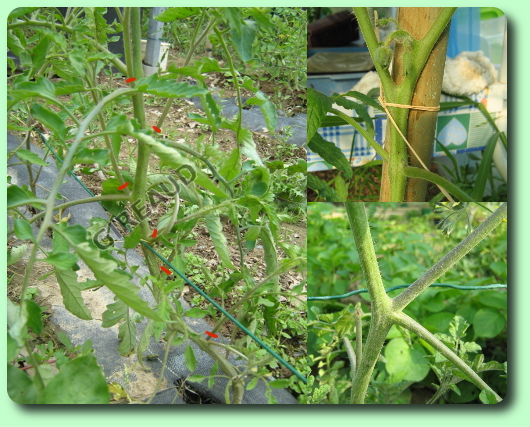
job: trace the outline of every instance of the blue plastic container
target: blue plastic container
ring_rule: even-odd
[[[453,58],[463,51],[476,51],[480,50],[480,7],[462,7],[457,9],[451,21],[448,44],[447,55],[448,57]]]

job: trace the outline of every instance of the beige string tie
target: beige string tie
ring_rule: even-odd
[[[390,103],[386,102],[383,98],[380,97],[379,100],[382,105],[389,107],[394,107],[398,108],[415,110],[435,112],[440,111],[440,106],[425,106],[411,105],[394,103]]]
[[[403,104],[391,103],[386,102],[383,96],[379,96],[378,100],[386,113],[388,118],[396,130],[407,145],[410,150],[414,155],[421,165],[427,172],[429,169],[425,164],[409,142],[396,123],[394,119],[390,113],[387,107],[392,107],[415,110],[424,111],[436,112],[440,110],[440,106],[419,106]],[[444,188],[437,184],[436,184],[440,190],[446,197],[450,202],[454,202],[454,200],[448,192]]]

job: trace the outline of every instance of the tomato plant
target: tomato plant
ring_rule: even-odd
[[[432,403],[497,402],[506,390],[506,320],[507,298],[504,289],[507,278],[506,259],[506,206],[497,204],[438,204],[372,203],[365,206],[361,203],[346,204],[346,209],[326,203],[310,203],[309,208],[308,238],[309,356],[317,385],[308,399],[315,403]]]
[[[259,9],[217,8],[169,8],[157,18],[176,27],[193,18],[198,24],[189,42],[184,62],[149,76],[143,76],[141,44],[142,25],[140,8],[115,9],[117,20],[106,23],[107,8],[71,8],[63,13],[54,8],[18,8],[10,14],[8,25],[8,43],[17,60],[11,58],[8,95],[9,128],[23,137],[25,142],[9,153],[12,167],[18,162],[27,168],[29,182],[8,185],[9,264],[23,263],[19,290],[9,305],[8,355],[9,391],[12,398],[21,403],[108,403],[109,391],[89,344],[75,347],[62,338],[63,347],[53,350],[40,348],[44,303],[38,299],[40,281],[33,275],[38,261],[48,264],[59,285],[65,309],[82,320],[94,318],[83,297],[87,290],[105,288],[115,296],[102,315],[102,327],[119,327],[119,353],[125,357],[136,353],[140,361],[151,340],[163,340],[167,349],[186,342],[185,363],[192,375],[197,364],[192,345],[211,356],[215,368],[207,375],[193,375],[193,382],[214,381],[220,376],[227,378],[225,403],[241,403],[246,390],[254,388],[259,379],[266,385],[270,402],[274,402],[271,387],[301,390],[303,375],[288,377],[270,383],[270,373],[280,373],[278,360],[297,365],[299,372],[306,369],[295,355],[304,333],[304,309],[298,301],[303,285],[303,246],[292,243],[282,232],[282,221],[301,208],[286,210],[275,203],[272,179],[304,185],[298,177],[306,168],[303,159],[262,157],[253,133],[242,124],[243,108],[259,107],[274,145],[283,143],[276,131],[277,109],[255,81],[235,66],[254,59],[253,46],[263,26],[271,26],[271,15]],[[205,292],[212,295],[211,302],[221,308],[224,303],[234,312],[234,319],[282,355],[267,358],[256,342],[233,332],[231,344],[220,344],[214,340],[226,320],[202,300],[194,300],[194,307],[186,311],[179,300],[189,282],[182,273],[189,273],[205,259],[194,259],[190,251],[196,244],[197,229],[205,230],[217,258],[216,272],[203,270]],[[67,208],[88,203],[101,203],[112,217],[91,219],[88,227],[69,222]],[[180,99],[197,98],[203,110],[190,112],[185,122],[201,131],[190,136],[170,122]],[[225,117],[211,81],[218,77],[230,82],[237,108],[235,117]],[[88,197],[62,201],[61,186],[68,173],[95,193]],[[194,57],[195,49],[209,33],[216,36],[222,58]],[[39,181],[40,169],[55,162],[58,170],[53,185],[42,194]],[[150,275],[138,278],[137,268],[128,263],[127,250],[141,251]],[[208,336],[193,329],[185,319],[209,316],[213,326]],[[264,272],[259,272],[247,261],[250,253],[258,248]],[[123,245],[112,245],[108,230],[114,226],[124,237]],[[94,278],[83,282],[77,273],[82,265],[88,267]],[[123,41],[123,57],[110,51],[109,42]],[[40,158],[30,147],[45,142],[46,154]],[[283,279],[286,273],[295,275],[298,282],[286,288]],[[152,115],[151,105],[163,107]],[[234,355],[246,363],[234,363]]]
[[[489,181],[494,201],[500,200],[492,168],[492,157],[496,144],[507,146],[507,138],[483,105],[466,97],[460,97],[452,102],[440,103],[440,99],[448,36],[448,27],[456,8],[399,8],[397,19],[378,17],[376,9],[355,7],[353,11],[382,87],[365,94],[355,91],[327,96],[315,90],[308,90],[308,147],[330,165],[338,169],[331,180],[324,180],[314,175],[309,176],[308,185],[320,198],[314,200],[337,201],[358,200],[369,201],[374,196],[373,183],[360,179],[366,172],[370,175],[367,181],[373,181],[374,175],[379,175],[380,187],[378,194],[380,202],[418,202],[427,200],[427,185],[438,188],[434,200],[484,201],[486,185]],[[466,176],[471,172],[459,166],[449,150],[444,150],[453,165],[450,180],[430,169],[434,145],[437,111],[470,104],[480,110],[494,134],[487,141],[483,156],[473,172],[472,181]],[[333,143],[327,140],[317,132],[319,127],[328,127],[346,125],[354,127],[354,137],[358,132],[379,158],[353,173],[351,163],[354,147],[352,142],[350,158]],[[388,124],[383,146],[376,141],[373,120],[375,113],[385,115]],[[379,29],[390,29],[391,22],[397,25],[383,40],[379,38]],[[362,181],[360,191],[354,189]],[[365,171],[375,166],[381,169]]]

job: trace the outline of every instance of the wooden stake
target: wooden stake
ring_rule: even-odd
[[[448,38],[448,29],[446,29],[433,49],[417,83],[411,103],[412,105],[433,106],[439,105]],[[430,167],[432,155],[437,116],[436,112],[410,110],[406,137],[416,152],[426,165]],[[439,16],[443,8],[435,7],[415,7],[405,8],[401,7],[398,13],[398,24],[400,28],[408,32],[414,39],[420,39],[424,37]],[[408,179],[406,190],[406,201],[425,201],[427,182],[419,179]],[[405,77],[402,48],[398,45],[395,52],[392,74],[394,81],[399,84]],[[381,201],[389,192],[389,184],[392,177],[388,176],[388,168],[383,168],[383,185],[381,191]],[[416,157],[409,152],[409,165],[418,167],[422,167]]]

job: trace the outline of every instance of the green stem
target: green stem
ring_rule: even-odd
[[[266,274],[270,275],[278,269],[278,259],[276,249],[272,232],[269,226],[265,225],[261,229],[260,236],[263,247],[266,270]],[[276,315],[279,304],[279,299],[274,297],[273,306],[264,308],[264,319],[270,336],[276,336],[277,328]],[[280,290],[279,276],[276,275],[271,277],[272,289],[278,293]]]
[[[117,159],[108,132],[99,132],[103,137],[106,146],[108,151],[109,151],[112,167],[117,178],[122,182],[124,181],[120,171]],[[106,125],[105,120],[102,113],[99,113],[97,117],[102,131],[106,129]],[[94,101],[95,105],[100,99],[99,93],[95,91],[91,91],[91,96]],[[91,86],[95,86],[95,81],[92,77],[88,77],[89,83]],[[126,192],[128,193],[128,189]]]
[[[353,400],[354,393],[353,390],[353,383],[355,379],[356,365],[356,355],[354,351],[350,341],[347,337],[343,337],[343,343],[346,349],[347,354],[350,364],[350,375],[352,384],[351,393],[351,399]]]
[[[135,89],[127,88],[116,90],[102,99],[92,110],[81,123],[78,128],[76,136],[70,145],[67,153],[59,170],[46,202],[46,209],[44,219],[38,232],[27,265],[23,281],[21,292],[21,297],[23,299],[28,285],[30,277],[33,273],[33,266],[36,260],[37,249],[51,223],[57,194],[66,174],[70,169],[76,151],[83,138],[84,133],[87,129],[89,124],[106,105],[121,96],[130,94],[137,91]]]
[[[368,8],[353,8],[376,69],[381,81],[382,91],[386,100],[393,103],[408,105],[412,100],[417,82],[433,48],[447,26],[456,8],[445,8],[422,40],[413,40],[410,50],[400,49],[397,59],[408,65],[404,69],[403,79],[396,84],[387,67],[380,63],[375,51],[380,47],[380,43],[377,39],[374,28],[369,16]],[[389,153],[384,170],[382,201],[393,201],[397,202],[405,200],[407,177],[405,171],[408,165],[408,156],[407,147],[394,125],[389,122],[389,127],[385,148]],[[402,134],[407,135],[409,111],[405,109],[389,107],[389,111]]]
[[[37,361],[35,357],[34,351],[30,346],[27,340],[24,343],[26,350],[28,353],[28,357],[32,366],[33,366],[35,373],[35,382],[39,390],[42,391],[44,390],[45,386],[44,382],[40,373],[39,367]]]
[[[383,160],[389,160],[389,154],[375,139],[371,137],[367,130],[362,126],[353,118],[336,109],[331,109],[330,112],[339,117],[351,125],[360,133]]]
[[[359,365],[362,357],[363,349],[363,339],[362,322],[363,312],[360,303],[357,303],[355,310],[355,324],[356,344],[355,351],[356,361],[356,365]]]
[[[210,347],[209,342],[192,334],[190,338],[194,343],[198,345],[200,349],[209,354],[213,359],[219,363],[219,365],[225,374],[233,381],[232,392],[232,403],[237,404],[241,404],[245,390],[243,382],[237,370],[229,361],[216,351]]]
[[[357,367],[355,378],[353,383],[352,404],[363,404],[376,362],[383,347],[387,335],[392,323],[389,319],[387,314],[380,316],[375,316],[375,312],[370,322],[370,326],[368,336],[364,348],[360,363]]]
[[[364,204],[350,202],[345,204],[360,262],[372,303],[372,309],[369,332],[366,342],[356,353],[356,371],[352,386],[352,404],[364,404],[366,394],[375,366],[385,342],[386,337],[392,324],[398,324],[412,331],[428,342],[438,351],[465,373],[471,382],[479,387],[493,393],[499,402],[501,398],[457,355],[421,325],[416,322],[401,311],[414,299],[481,241],[497,226],[507,218],[507,203],[503,204],[486,220],[481,224],[467,237],[405,291],[393,299],[388,297],[382,283],[364,206]],[[359,321],[363,313],[356,307],[355,315],[356,320],[357,341],[363,328]]]
[[[368,12],[368,8],[364,7],[354,7],[353,9],[361,31],[365,40],[377,72],[380,78],[382,86],[386,96],[390,97],[393,93],[395,86],[395,84],[387,68],[384,68],[376,59],[375,51],[379,46],[379,41],[378,41]]]
[[[490,392],[494,395],[498,403],[502,400],[498,394],[487,384],[483,381],[477,373],[471,368],[456,354],[434,335],[420,324],[402,312],[393,313],[393,321],[399,325],[417,334],[418,336],[426,341],[442,354],[458,368],[468,376],[470,381],[479,388]]]
[[[214,28],[214,29],[226,58],[233,81],[236,92],[237,102],[238,107],[237,124],[237,130],[236,135],[238,147],[240,143],[240,135],[242,123],[242,113],[243,109],[240,86],[239,83],[239,75],[235,68],[233,61],[232,56],[226,44],[225,39],[217,27]]]
[[[407,147],[397,129],[388,121],[388,126],[390,126],[389,134],[390,142],[389,147],[385,147],[389,152],[388,172],[387,174],[390,178],[390,192],[389,199],[384,201],[395,202],[399,202],[404,201],[406,189],[406,180],[405,169],[408,163],[408,156]],[[393,117],[399,129],[406,134],[408,119],[408,110],[395,108],[388,109]],[[411,102],[398,100],[397,103],[406,103]],[[389,110],[394,110],[393,113]]]
[[[141,78],[143,75],[143,68],[141,50],[141,9],[137,7],[124,8],[123,21],[123,31],[125,52],[127,64],[127,69],[129,77]],[[150,233],[147,217],[140,218],[136,212],[145,212],[145,201],[147,185],[147,175],[149,163],[150,150],[149,146],[142,141],[137,139],[138,143],[138,150],[132,200],[136,207],[135,214],[139,219],[143,237],[146,238]],[[143,95],[141,92],[132,96],[134,116],[141,128],[145,128],[145,115]],[[151,275],[158,276],[159,272],[157,266],[156,261],[151,253],[142,246],[142,250]],[[154,295],[156,299],[158,295]]]
[[[169,353],[171,347],[171,343],[175,335],[175,332],[171,332],[167,338],[167,340],[164,352],[160,374],[157,380],[154,391],[149,399],[145,404],[150,404],[158,392],[162,383],[164,376],[165,371],[167,364]]]
[[[195,157],[204,163],[212,173],[218,181],[224,185],[231,197],[235,196],[230,185],[226,180],[217,170],[207,157],[202,155],[196,151],[186,145],[171,141],[167,141],[166,144],[178,150],[182,151]]]
[[[353,384],[352,403],[364,403],[366,393],[373,371],[391,324],[389,316],[391,308],[391,300],[387,295],[382,281],[364,206],[363,202],[349,202],[345,205],[359,257],[360,262],[372,302],[372,317],[367,339],[360,362],[357,367],[355,378]]]
[[[62,204],[53,206],[52,210],[63,210],[69,207],[82,204],[105,201],[114,201],[127,200],[130,198],[126,195],[108,194],[110,195],[103,195],[97,196],[76,200],[69,201]],[[27,221],[31,223],[41,218],[45,215],[45,212],[40,212],[42,213],[37,214]],[[38,200],[44,203],[47,202],[44,200]],[[20,204],[27,204],[27,202],[23,202],[25,203]]]
[[[437,43],[450,21],[457,8],[453,7],[452,8],[448,7],[443,9],[439,16],[425,36],[417,43],[417,51],[415,55],[414,66],[417,67],[417,77],[412,86],[415,87],[417,79],[421,73],[436,43]]]
[[[383,312],[389,309],[391,301],[386,293],[380,273],[367,218],[363,202],[347,202],[345,205],[356,247],[359,254],[359,259],[369,292],[372,299],[373,313]]]
[[[191,60],[192,57],[198,45],[204,38],[208,33],[215,22],[215,19],[213,19],[209,22],[204,30],[196,40],[198,30],[204,19],[204,15],[201,15],[200,21],[197,25],[196,29],[193,34],[191,42],[183,66],[187,66]],[[158,128],[162,128],[164,121],[168,114],[174,101],[173,98],[169,98],[166,103],[157,124]]]
[[[507,204],[503,203],[495,212],[476,228],[463,240],[454,248],[428,270],[408,288],[392,300],[392,308],[396,313],[402,310],[428,287],[439,277],[445,273],[457,262],[477,245],[492,231],[502,222],[507,218]]]
[[[32,165],[32,164],[28,162],[29,163],[25,163],[27,170],[29,180],[30,188],[33,194],[36,194],[35,183],[36,185],[36,180],[34,180]],[[31,152],[31,145],[30,141],[31,131],[32,130],[28,131],[26,135],[23,143],[26,145],[26,149]]]
[[[225,208],[225,207],[229,206],[238,199],[228,199],[216,205],[214,205],[203,208],[200,209],[193,214],[189,215],[186,217],[178,219],[175,221],[174,225],[180,224],[191,221],[196,219],[201,218],[208,213],[216,210]]]

